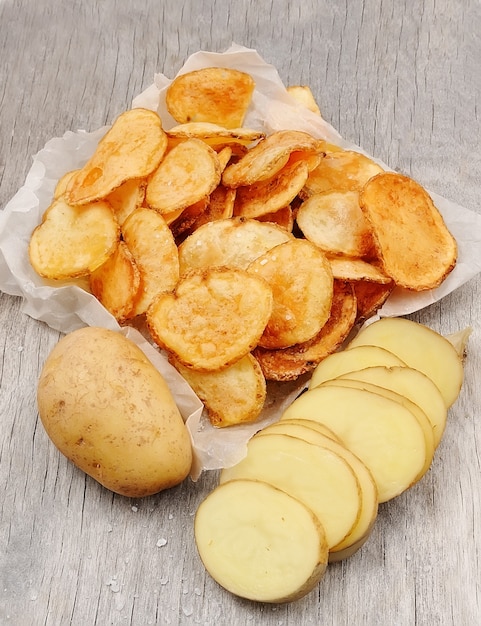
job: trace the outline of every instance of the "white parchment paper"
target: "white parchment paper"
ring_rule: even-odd
[[[120,328],[116,320],[88,291],[87,285],[79,281],[47,281],[39,277],[31,267],[28,256],[28,246],[31,234],[51,201],[56,182],[66,172],[82,166],[92,154],[108,126],[92,132],[66,132],[62,137],[51,139],[33,159],[33,163],[24,184],[0,213],[0,291],[23,298],[23,312],[65,334],[86,325],[105,327],[123,332],[140,346],[167,379],[192,436],[195,454],[192,478],[197,479],[202,470],[217,469],[232,465],[245,455],[245,444],[255,431],[276,419],[297,394],[302,383],[271,385],[265,410],[256,424],[214,429],[203,412],[201,402],[160,351],[147,340],[145,334],[134,328]],[[216,53],[201,51],[189,57],[179,74],[211,66],[234,68],[247,72],[253,76],[256,86],[244,125],[268,133],[283,129],[301,130],[349,149],[365,152],[358,146],[344,140],[335,129],[320,117],[299,104],[289,95],[275,68],[263,60],[255,50],[233,44],[225,53]],[[430,191],[433,200],[458,243],[459,252],[457,266],[440,287],[434,290],[413,294],[397,288],[379,312],[379,316],[401,316],[417,311],[435,302],[465,283],[481,271],[481,216]],[[156,74],[152,85],[134,99],[132,106],[148,108],[159,111],[165,130],[176,124],[165,108],[165,91],[172,80],[161,74]],[[390,167],[376,159],[386,170]]]

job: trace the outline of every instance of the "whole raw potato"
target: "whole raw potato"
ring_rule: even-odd
[[[37,398],[40,417],[47,433],[57,448],[78,467],[111,491],[130,497],[141,497],[150,495],[178,484],[189,474],[192,462],[192,452],[190,436],[170,391],[162,376],[138,347],[118,332],[100,328],[86,327],[72,332],[61,339],[47,358],[39,379]]]

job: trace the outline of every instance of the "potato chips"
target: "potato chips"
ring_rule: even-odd
[[[166,90],[166,106],[177,124],[165,132],[157,113],[138,108],[119,115],[84,167],[67,173],[57,182],[52,203],[31,236],[29,254],[32,266],[43,278],[61,281],[83,277],[83,282],[119,323],[137,325],[151,337],[202,400],[211,423],[218,428],[257,420],[267,398],[267,381],[292,381],[312,371],[323,359],[339,349],[357,326],[376,313],[397,286],[417,291],[437,287],[456,264],[456,243],[426,191],[412,179],[386,171],[363,153],[345,149],[297,130],[284,129],[270,133],[243,125],[255,87],[252,77],[236,70],[214,67],[179,75]],[[308,86],[295,86],[287,91],[303,106],[319,116],[319,109]]]

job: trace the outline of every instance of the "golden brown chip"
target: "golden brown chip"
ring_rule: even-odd
[[[131,179],[122,184],[108,195],[106,199],[111,205],[114,210],[117,220],[121,226],[131,212],[142,205],[145,195],[145,191],[146,183],[144,179]]]
[[[160,117],[153,111],[137,108],[125,112],[118,116],[110,129],[100,141],[94,153],[87,163],[69,180],[67,191],[67,199],[70,204],[82,204],[106,197],[115,189],[128,180],[147,177],[158,167],[167,147],[167,137],[162,128]]]
[[[358,281],[367,281],[382,284],[389,284],[393,281],[388,275],[383,272],[380,268],[373,264],[360,259],[336,257],[329,259],[334,278],[351,282]]]
[[[224,171],[222,178],[224,185],[235,188],[248,185],[265,180],[272,177],[286,165],[292,152],[298,151],[316,153],[320,152],[320,142],[309,134],[301,131],[284,130],[275,132],[264,139],[251,149],[238,161],[228,166]]]
[[[209,202],[209,197],[206,197],[192,205],[183,209],[180,215],[169,225],[177,245],[186,237],[197,220],[203,216],[207,209]]]
[[[253,260],[271,248],[294,237],[277,225],[244,218],[231,218],[206,223],[193,232],[179,247],[180,272],[182,274],[190,270],[217,266],[234,267],[246,269]]]
[[[44,278],[59,280],[84,276],[95,270],[106,261],[118,245],[120,230],[111,207],[107,202],[99,201],[76,207],[69,205],[62,196],[51,204],[45,212],[41,223],[33,231],[29,244],[29,256],[31,264],[37,273]]]
[[[288,93],[300,104],[307,108],[309,110],[321,116],[321,113],[318,105],[309,86],[305,85],[295,85],[287,87]]]
[[[221,171],[222,172],[228,164],[232,156],[233,152],[232,147],[225,145],[217,152],[217,154]]]
[[[90,289],[93,294],[112,315],[116,318],[119,324],[134,316],[134,309],[141,283],[140,272],[125,242],[120,241],[114,253],[97,269],[90,276]]]
[[[266,382],[258,361],[250,354],[248,354],[234,364],[220,370],[209,372],[201,372],[185,367],[173,358],[171,359],[172,363],[204,404],[210,421],[213,426],[221,428],[242,423],[250,423],[257,419],[264,405],[266,397]]]
[[[312,171],[309,176],[303,191],[304,198],[319,193],[330,191],[360,191],[366,182],[373,176],[383,171],[383,169],[371,159],[361,153],[353,151],[341,151],[328,152],[317,167]]]
[[[361,323],[373,316],[379,310],[389,297],[395,287],[394,280],[387,283],[380,283],[369,281],[359,280],[352,283],[356,295],[357,305],[357,323]]]
[[[297,224],[305,237],[329,255],[341,255],[353,257],[366,257],[373,251],[373,241],[370,224],[364,215],[359,204],[359,194],[355,192],[326,192],[312,195],[301,204],[297,212],[296,219]]]
[[[70,179],[80,170],[76,169],[65,173],[58,181],[54,190],[53,199],[55,200],[59,198],[66,193]]]
[[[272,213],[268,213],[264,215],[257,217],[256,219],[262,222],[267,222],[276,224],[288,232],[292,234],[294,223],[293,211],[290,205],[285,207],[283,207]]]
[[[177,248],[171,230],[161,215],[146,207],[139,207],[126,219],[122,227],[122,235],[140,271],[141,279],[141,290],[135,305],[134,315],[139,315],[145,312],[153,300],[160,293],[173,290],[179,277],[179,265]]]
[[[232,218],[236,193],[236,189],[229,189],[220,184],[210,195],[208,199],[207,206],[204,212],[200,214],[191,226],[188,234],[190,235],[201,226],[206,223],[218,220]]]
[[[270,350],[258,347],[253,351],[260,364],[266,380],[281,381],[296,380],[299,376],[313,370],[319,362],[340,348],[351,332],[356,321],[356,314],[357,310],[356,297],[352,286],[347,282],[335,280],[333,287],[333,299],[329,319],[318,334],[309,341],[284,349]]]
[[[229,128],[236,128],[242,126],[245,115],[250,104],[255,85],[253,78],[248,74],[237,70],[217,67],[209,67],[179,75],[173,80],[166,92],[166,105],[169,112],[176,121],[180,124],[191,122],[207,122],[217,124]]]
[[[386,172],[376,176],[367,183],[360,196],[361,207],[372,226],[376,247],[384,270],[399,286],[417,291],[435,288],[442,282],[455,266],[457,257],[457,244],[429,195],[423,187],[409,177],[391,172]]]
[[[181,278],[174,292],[159,295],[147,311],[147,322],[152,338],[162,348],[171,353],[185,366],[201,371],[214,371],[231,365],[250,352],[257,344],[271,314],[272,308],[272,292],[266,281],[243,270],[224,268],[209,268],[191,272]]]
[[[216,187],[220,183],[221,170],[217,153],[205,143],[198,139],[189,139],[173,148],[167,154],[149,180],[146,192],[146,204],[162,214],[167,214],[177,210],[186,208],[206,198]]]
[[[250,218],[255,218],[268,213],[272,213],[288,205],[295,198],[306,182],[308,175],[308,165],[303,161],[298,161],[287,165],[271,178],[251,185],[238,187],[234,208],[234,215]]]
[[[282,348],[306,341],[316,335],[328,320],[332,303],[333,287],[333,279],[330,265],[326,257],[316,246],[305,240],[294,238],[271,249],[251,263],[248,268],[249,272],[266,280],[272,289],[274,298],[272,314],[257,345],[267,348]]]
[[[206,122],[191,122],[172,127],[167,132],[169,139],[180,141],[191,138],[196,138],[202,140],[212,147],[223,146],[233,144],[238,144],[242,146],[247,146],[260,140],[265,137],[265,133],[260,131],[243,127],[237,128],[227,128],[220,125]]]

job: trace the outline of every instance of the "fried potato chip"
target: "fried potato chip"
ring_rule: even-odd
[[[314,194],[330,191],[360,191],[368,180],[375,175],[383,171],[383,168],[376,163],[371,159],[361,153],[353,151],[339,150],[340,151],[328,152],[315,169],[311,171],[303,191],[303,196],[308,197]]]
[[[329,261],[334,278],[351,282],[360,281],[367,281],[382,284],[388,284],[392,282],[391,278],[375,265],[360,259],[336,257],[330,257]]]
[[[392,172],[386,172],[376,176],[367,183],[360,196],[360,204],[373,229],[375,244],[384,270],[399,286],[416,291],[435,288],[442,282],[455,266],[457,258],[457,246],[456,241],[448,229],[440,213],[427,192],[422,186],[407,176]]]
[[[256,219],[262,222],[267,222],[276,224],[291,234],[293,232],[294,220],[293,211],[290,205],[285,207],[283,207],[272,213],[268,213],[257,217]]]
[[[309,134],[301,131],[284,130],[275,132],[262,140],[246,153],[239,161],[228,166],[224,171],[222,178],[224,185],[234,188],[251,184],[271,178],[287,164],[291,153],[298,151],[317,154],[320,150],[320,142]]]
[[[290,240],[294,237],[277,225],[244,218],[233,218],[218,220],[204,224],[192,233],[178,248],[181,274],[193,269],[221,266],[246,269],[251,262],[271,248],[279,244]]]
[[[305,237],[329,255],[341,255],[353,257],[365,257],[372,253],[374,244],[370,224],[360,207],[358,192],[336,192],[332,191],[312,195],[303,202],[298,209],[296,216],[296,222]]]
[[[258,418],[266,400],[266,382],[258,361],[250,354],[248,354],[234,364],[220,370],[209,372],[201,372],[185,367],[173,358],[170,361],[204,404],[209,420],[213,426],[221,428],[238,424],[253,422]]]
[[[117,117],[110,129],[100,141],[93,155],[88,161],[69,181],[66,193],[68,202],[73,205],[82,204],[106,197],[115,189],[130,179],[147,177],[158,167],[167,147],[167,137],[162,128],[160,117],[154,111],[138,108],[124,112]]]
[[[216,150],[219,161],[220,168],[222,173],[232,157],[233,151],[231,146],[225,145],[218,152]]]
[[[329,262],[323,253],[315,246],[306,240],[293,238],[289,241],[272,248],[248,265],[247,271],[266,280],[272,289],[274,298],[272,314],[257,345],[267,348],[282,348],[306,341],[316,335],[328,320],[332,303],[333,287],[333,278]]]
[[[66,172],[57,182],[56,186],[54,190],[53,199],[55,200],[59,198],[65,194],[67,190],[69,181],[79,170],[77,169],[70,171]]]
[[[140,271],[141,281],[141,288],[139,296],[135,304],[134,314],[139,315],[144,313],[157,295],[165,291],[171,291],[175,286],[179,277],[179,264],[177,248],[171,231],[162,216],[151,209],[144,207],[139,207],[129,215],[122,227],[122,235]]]
[[[175,356],[182,365],[201,371],[214,371],[231,365],[250,352],[256,346],[272,312],[272,291],[266,281],[243,270],[217,267],[193,271],[181,278],[173,293],[165,293],[158,296],[147,311],[147,323],[152,337],[159,346]]]
[[[183,209],[180,215],[169,225],[177,245],[187,236],[190,230],[198,219],[206,212],[209,201],[209,197],[206,197],[192,205]]]
[[[69,205],[62,196],[51,204],[44,213],[42,221],[33,231],[29,244],[29,259],[36,272],[42,277],[57,280],[86,276],[105,262],[118,245],[120,230],[111,207],[107,202],[99,201],[76,207]]]
[[[191,226],[189,231],[189,235],[206,223],[218,220],[227,219],[232,217],[233,213],[236,190],[227,188],[220,184],[210,195],[208,199],[207,206],[204,212],[200,214]]]
[[[313,370],[319,362],[340,348],[351,332],[356,321],[357,308],[356,297],[352,285],[343,281],[334,280],[333,289],[333,296],[329,319],[316,336],[310,340],[285,349],[271,350],[257,347],[253,353],[259,362],[266,379],[276,381],[286,381],[295,380],[300,376]]]
[[[212,147],[222,146],[231,144],[238,144],[243,146],[247,146],[260,140],[265,138],[265,133],[260,131],[243,127],[237,128],[227,128],[217,124],[206,122],[189,122],[173,127],[166,132],[169,138],[175,140],[184,140],[190,138],[196,138],[202,140]]]
[[[121,226],[125,220],[134,210],[142,205],[145,195],[145,191],[146,183],[144,179],[130,179],[112,191],[106,198],[114,210],[118,222]]]
[[[395,287],[395,282],[391,281],[387,283],[381,283],[370,281],[358,280],[351,283],[356,294],[357,306],[357,323],[362,323],[374,315],[382,306],[391,294]]]
[[[146,193],[146,202],[148,206],[163,214],[188,207],[206,198],[216,187],[220,183],[221,172],[220,163],[216,152],[201,140],[197,139],[189,139],[170,150],[150,178],[148,182]]]
[[[166,105],[169,112],[176,121],[180,124],[191,122],[207,122],[230,128],[236,128],[242,126],[246,112],[250,104],[255,85],[253,78],[249,74],[233,69],[214,67],[209,67],[177,76],[168,87],[166,93]]]
[[[300,104],[305,107],[312,112],[321,115],[321,113],[318,105],[309,86],[305,85],[295,85],[289,86],[287,88],[288,93]]]
[[[307,164],[303,161],[297,161],[287,165],[271,178],[251,185],[238,187],[234,207],[234,215],[250,218],[255,218],[268,213],[272,213],[288,205],[295,198],[306,182],[309,173]]]
[[[120,241],[112,255],[98,268],[92,272],[89,279],[90,289],[92,293],[120,324],[133,317],[135,304],[141,286],[141,275],[133,257],[124,241]]]

